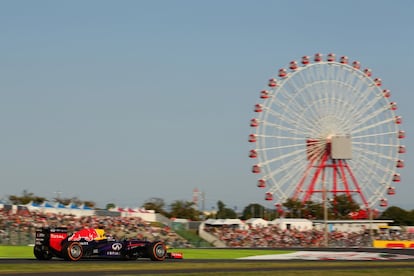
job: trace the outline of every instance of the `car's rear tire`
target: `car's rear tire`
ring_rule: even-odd
[[[53,256],[54,255],[50,252],[48,247],[41,246],[39,245],[35,245],[34,248],[33,253],[37,260],[50,260]]]
[[[164,243],[159,241],[157,242],[151,243],[148,248],[148,254],[151,260],[154,261],[161,261],[165,260],[167,253],[166,247]]]
[[[83,249],[82,245],[78,242],[71,242],[67,244],[66,244],[63,249],[63,254],[65,259],[71,261],[77,261],[81,259],[83,255]]]

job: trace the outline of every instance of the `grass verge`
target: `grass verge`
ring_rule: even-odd
[[[237,250],[233,249],[171,249],[170,252],[182,252],[185,259],[233,259],[257,255],[277,254],[281,254],[293,252],[295,251],[266,250],[242,249]],[[33,253],[33,247],[29,246],[0,246],[0,258],[34,258]]]
[[[401,261],[397,262],[387,261],[382,262],[362,261],[314,261],[273,262],[269,261],[246,261],[240,262],[227,260],[256,255],[289,253],[294,251],[239,249],[176,249],[171,251],[182,252],[185,259],[192,259],[192,262],[176,260],[161,262],[153,262],[145,260],[131,261],[112,261],[92,262],[88,260],[76,262],[54,261],[41,261],[32,263],[18,264],[2,263],[0,259],[0,275],[21,275],[33,273],[60,273],[77,271],[83,275],[89,272],[99,272],[104,271],[109,276],[111,272],[115,275],[122,276],[135,275],[138,270],[140,275],[160,275],[168,271],[168,275],[184,275],[188,276],[213,275],[236,275],[240,276],[277,275],[290,276],[304,274],[308,276],[348,276],[361,275],[392,276],[396,275],[403,276],[414,275],[414,263],[410,261]],[[27,246],[0,246],[0,258],[33,258],[33,247]]]

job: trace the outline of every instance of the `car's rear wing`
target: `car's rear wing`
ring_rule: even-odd
[[[54,228],[40,228],[36,229],[35,244],[36,245],[41,245],[48,246],[58,251],[62,250],[61,249],[61,244],[62,240],[66,239],[68,235],[68,229],[65,227],[58,227]]]

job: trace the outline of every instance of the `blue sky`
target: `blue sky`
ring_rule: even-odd
[[[413,1],[355,1],[215,1],[30,1],[0,1],[0,124],[2,129],[0,166],[1,198],[27,190],[51,200],[59,191],[62,197],[75,197],[95,201],[100,208],[111,202],[123,206],[138,207],[151,197],[163,198],[168,204],[176,200],[191,200],[193,189],[197,188],[205,193],[205,208],[210,209],[220,199],[229,207],[241,209],[251,202],[271,206],[264,198],[263,191],[256,188],[256,177],[250,173],[251,161],[248,157],[249,120],[254,114],[251,107],[258,101],[258,93],[276,73],[290,61],[319,52],[346,55],[373,69],[374,75],[382,78],[384,86],[392,91],[392,99],[398,103],[398,115],[402,115],[407,136],[404,142],[408,151],[404,158],[407,168],[401,171],[402,182],[397,185],[397,194],[389,199],[390,204],[413,210],[414,176],[412,150],[413,117],[412,66],[414,62]]]

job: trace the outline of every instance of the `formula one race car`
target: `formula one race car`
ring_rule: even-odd
[[[36,236],[34,250],[35,257],[39,260],[49,260],[54,257],[62,258],[69,261],[77,261],[83,258],[91,257],[97,257],[116,258],[128,260],[135,260],[139,258],[148,258],[154,261],[162,261],[167,258],[172,259],[182,259],[182,253],[174,253],[168,252],[164,243],[160,241],[151,242],[146,240],[133,239],[123,240],[117,240],[106,236],[103,229],[83,229],[74,233],[69,235],[67,228],[62,227],[56,228],[41,228],[36,230]]]

